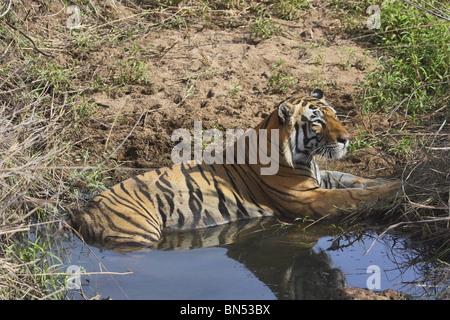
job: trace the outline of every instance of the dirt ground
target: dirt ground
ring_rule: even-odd
[[[368,289],[355,287],[341,287],[336,289],[332,296],[331,300],[403,300],[409,298],[402,293],[397,291],[392,289],[388,289],[381,291],[373,291]]]
[[[148,77],[148,83],[115,85],[106,89],[98,89],[86,94],[86,100],[96,103],[97,111],[94,115],[82,121],[78,131],[76,151],[80,154],[89,154],[88,163],[93,164],[100,162],[123,142],[111,158],[123,167],[143,169],[171,164],[170,151],[176,143],[171,141],[171,133],[181,127],[192,131],[194,121],[202,121],[203,129],[218,127],[229,129],[239,128],[246,129],[253,127],[271,112],[277,104],[295,92],[307,94],[317,87],[323,90],[328,102],[337,109],[339,116],[352,135],[359,135],[359,129],[364,132],[382,130],[383,125],[373,114],[370,121],[361,111],[355,86],[364,81],[365,73],[376,68],[375,56],[340,30],[340,23],[326,5],[313,5],[297,21],[274,20],[280,27],[281,33],[266,39],[253,39],[248,26],[225,28],[214,26],[206,28],[202,23],[179,29],[152,30],[129,41],[122,41],[120,45],[94,47],[87,53],[78,54],[77,58],[84,77],[90,80],[111,78],[123,71],[124,66],[116,62],[134,58],[145,63],[146,68],[142,72],[142,77]],[[343,169],[357,174],[372,175],[390,175],[395,160],[381,154],[379,150],[366,148],[363,152],[355,152],[342,161],[334,162],[327,161],[325,165],[333,169]],[[294,86],[284,86],[285,92],[271,86],[270,78],[278,73],[296,80]],[[73,55],[61,55],[57,58],[62,62],[73,59]],[[134,14],[129,8],[122,8],[124,16]],[[81,156],[74,159],[74,166],[84,161]],[[121,175],[132,175],[135,171],[122,171]]]

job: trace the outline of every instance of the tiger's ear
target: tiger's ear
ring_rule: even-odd
[[[288,124],[293,114],[293,111],[290,105],[285,101],[284,100],[278,107],[278,117],[280,124],[284,125]]]
[[[319,100],[324,98],[324,96],[323,92],[319,89],[315,89],[311,94],[312,97],[319,99]]]

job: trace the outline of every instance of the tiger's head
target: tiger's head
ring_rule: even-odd
[[[349,134],[342,124],[337,118],[335,110],[324,100],[324,96],[321,90],[317,89],[308,97],[292,97],[280,103],[277,110],[278,116],[278,121],[281,127],[280,134],[282,149],[281,151],[289,165],[294,167],[297,165],[308,165],[312,160],[314,155],[320,155],[328,158],[337,159],[341,158],[346,154],[349,141]]]

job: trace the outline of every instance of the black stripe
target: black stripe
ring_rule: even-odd
[[[326,130],[326,126],[327,126],[325,121],[321,118],[317,119],[315,119],[314,122],[316,122],[320,123],[320,124],[324,130],[325,128]]]
[[[94,240],[101,241],[101,236],[103,233],[105,229],[102,223],[100,223],[99,218],[101,221],[101,217],[94,214],[90,215],[90,216],[93,220],[93,224],[89,225],[85,222],[79,226],[80,230],[83,226],[86,229],[87,233],[86,237],[89,238],[86,240]],[[103,216],[105,216],[103,211],[99,203],[102,201],[93,201],[95,202],[91,202],[90,206],[86,209],[86,213],[92,210],[97,210],[97,212]],[[95,236],[99,235],[100,239],[99,239]],[[96,230],[95,232],[94,230],[94,226]]]
[[[151,195],[150,195],[148,186],[144,181],[140,180],[139,176],[135,176],[131,178],[136,182],[136,183],[140,192],[150,200],[151,199]],[[147,190],[149,191],[144,191],[144,187]]]
[[[203,214],[203,218],[202,220],[205,226],[213,226],[217,225],[217,223],[213,217],[207,209],[205,209]]]
[[[203,199],[201,191],[199,188],[194,189],[192,182],[195,182],[187,171],[184,164],[181,162],[180,166],[182,174],[185,176],[185,181],[189,191],[189,197],[188,204],[191,211],[193,215],[193,222],[191,227],[196,228],[201,218],[202,201]]]
[[[166,226],[167,216],[164,211],[164,204],[161,199],[159,194],[156,194],[157,205],[157,209],[159,213],[162,218],[162,222],[164,227]]]
[[[155,233],[150,230],[149,230],[142,226],[142,224],[137,223],[131,219],[129,219],[129,216],[123,214],[119,211],[115,210],[107,205],[107,204],[103,203],[103,206],[109,211],[113,213],[119,218],[134,226],[138,229],[142,230],[144,233],[142,234],[150,234]],[[104,216],[108,221],[109,219],[109,227],[113,230],[118,231],[122,233],[133,235],[135,235],[136,231],[131,232],[127,232],[127,230],[122,227],[120,227],[120,228],[115,225],[113,220],[111,219],[109,215],[104,215]]]
[[[149,211],[144,208],[145,209],[144,210],[147,214],[148,215],[144,215],[140,209],[144,207],[141,204],[130,196],[130,198],[134,200],[133,202],[132,202],[127,199],[120,196],[116,193],[114,189],[109,190],[111,191],[110,197],[105,197],[104,199],[108,200],[115,206],[123,206],[131,210],[132,210],[138,215],[142,217],[151,225],[156,228],[159,228],[159,222],[154,219],[154,218]],[[152,218],[154,223],[151,222],[149,218]],[[117,203],[112,203],[111,199],[115,201]],[[126,203],[121,202],[120,200],[122,200],[126,202]],[[103,205],[108,206],[104,202]],[[120,212],[116,210],[115,212]]]
[[[231,182],[232,187],[238,194],[242,199],[242,196],[239,189],[236,184],[233,176],[232,176],[230,171],[228,170],[226,165],[222,164],[222,166],[228,177],[230,182]]]
[[[314,187],[306,189],[296,189],[290,188],[290,190],[298,192],[305,192],[315,190],[321,188],[318,186],[316,187]]]
[[[163,174],[159,176],[159,181],[160,181],[165,184],[168,188],[172,188],[172,186],[170,182],[163,176],[167,176],[166,177],[168,176],[167,172],[164,172]]]
[[[248,193],[253,204],[259,208],[262,209],[262,208],[259,204],[259,202],[253,192],[253,188],[250,188],[246,181],[238,171],[239,168],[247,177],[248,172],[244,171],[242,167],[240,166],[231,166],[239,177],[241,181],[245,186],[245,191],[246,189]],[[251,179],[251,177],[248,178]]]
[[[198,199],[202,202],[203,200],[203,196],[198,184],[197,183],[191,176],[187,171],[184,166],[184,164],[182,164],[181,169],[182,167],[182,171],[186,178],[186,182],[190,185],[193,191],[197,195]],[[190,169],[192,169],[191,166]],[[195,183],[195,187],[194,185]]]
[[[236,214],[238,219],[242,219],[250,217],[248,212],[245,208],[242,203],[239,199],[237,195],[233,192],[238,209],[237,213]]]
[[[156,207],[151,197],[150,193],[144,190],[144,188],[147,190],[149,190],[148,185],[140,179],[139,176],[143,176],[144,175],[141,175],[137,176],[132,177],[136,184],[139,192],[143,194],[152,204],[155,209]],[[150,214],[150,217],[155,220],[156,223],[158,223],[156,219],[154,218],[152,214]],[[142,199],[139,198],[140,201],[143,202]],[[138,195],[135,192],[136,196]],[[163,217],[160,218],[163,219]]]
[[[256,174],[249,164],[247,164],[247,166],[253,173],[257,180],[258,179],[260,183],[261,184],[262,184],[266,187],[275,192],[282,195],[289,196],[290,196],[290,194],[277,189],[269,185],[261,179],[259,175]]]
[[[263,125],[262,125],[261,129],[266,129],[270,121],[270,120],[275,112],[272,112],[265,120]]]
[[[155,184],[156,187],[161,190],[169,206],[169,216],[171,216],[173,214],[174,210],[174,204],[173,200],[174,198],[174,194],[170,189],[163,187],[158,180]]]
[[[183,213],[179,210],[181,209],[177,209],[178,219],[178,228],[182,228],[184,227],[185,219]]]
[[[164,194],[164,196],[166,200],[169,205],[169,208],[170,212],[169,216],[173,216],[172,215],[174,212],[174,206],[173,197],[169,196],[168,194]]]
[[[136,208],[136,204],[134,201],[134,203],[129,200],[118,195],[114,189],[112,189],[111,188],[109,197],[105,196],[101,194],[100,196],[105,200],[109,200],[108,201],[115,206],[123,206],[134,211],[141,216],[145,218],[147,218],[146,216],[142,214],[138,208]],[[113,203],[112,199],[113,200],[115,201]],[[105,202],[104,205],[106,205]]]
[[[149,218],[151,218],[155,225],[159,227],[160,223],[159,221],[155,219],[154,214],[149,211],[148,210],[144,204],[144,202],[140,197],[136,190],[133,190],[135,196],[139,201],[136,202],[142,209],[143,210],[148,214]],[[154,206],[153,201],[150,199],[149,199],[153,206]]]
[[[120,186],[121,190],[133,200],[133,202],[129,201],[128,202],[138,208],[142,209],[147,215],[142,214],[141,210],[134,209],[139,212],[140,215],[148,220],[148,218],[152,218],[156,225],[159,225],[159,222],[155,220],[151,212],[149,212],[145,206],[142,204],[144,203],[141,198],[140,198],[136,192],[136,190],[133,190],[134,195],[136,196],[137,200],[129,192],[125,187],[124,183],[120,183]],[[120,197],[118,194],[117,197],[119,197],[124,200],[126,200],[127,199]],[[115,195],[115,191],[112,189],[111,190]]]
[[[224,195],[222,191],[219,186],[218,182],[213,175],[212,177],[214,184],[214,186],[216,190],[218,196],[219,202],[218,207],[219,211],[224,219],[226,220],[224,221],[231,221],[231,217],[230,212],[229,212],[227,207],[226,206],[226,200]]]
[[[114,200],[120,204],[125,205],[120,201],[116,199],[118,198],[124,202],[128,203],[129,206],[135,206],[135,203],[131,202],[130,199],[125,198],[119,195],[115,189],[116,188],[111,188],[109,191],[110,195],[109,197],[104,195],[105,194],[100,194],[100,197],[102,197],[107,200],[111,200],[110,198],[114,199]],[[120,183],[119,186],[122,191],[124,191],[124,188],[123,183]],[[127,192],[125,189],[125,194],[127,194]]]
[[[292,104],[296,105],[297,104],[305,98],[291,97],[293,98],[288,99],[288,101]]]
[[[309,138],[307,134],[308,127],[307,123],[306,123],[302,125],[303,135],[304,133],[303,142],[305,149],[306,147],[311,141],[316,140],[317,142],[318,138],[317,135],[311,135]]]
[[[205,177],[204,171],[201,165],[198,164],[196,165],[201,175],[207,183],[209,186],[210,184],[210,183],[206,176]]]
[[[119,236],[107,236],[105,239],[105,241],[110,241],[110,239],[115,239],[112,241],[116,242],[120,242],[120,244],[116,246],[113,247],[115,248],[119,248],[119,249],[124,247],[141,248],[142,248],[144,243],[142,242],[136,241],[117,241],[123,238]],[[158,241],[153,238],[149,238],[150,242],[156,243]],[[146,243],[144,244],[148,245],[148,243]]]
[[[298,145],[299,131],[299,124],[296,122],[294,126],[295,134],[295,148],[296,150],[300,150]],[[294,155],[292,153],[292,159]]]
[[[260,176],[256,174],[250,166],[249,165],[250,170],[252,170],[255,175],[255,176],[260,182],[262,184],[267,188],[281,195],[286,196],[290,196],[290,193],[285,192],[275,188],[265,182],[264,181],[264,180],[260,178]]]

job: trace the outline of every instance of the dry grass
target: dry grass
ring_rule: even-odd
[[[376,223],[378,231],[382,235],[388,232],[398,232],[420,241],[429,247],[425,258],[430,260],[441,259],[449,262],[450,256],[450,216],[449,197],[450,193],[449,178],[449,127],[444,109],[436,113],[431,117],[424,119],[424,123],[418,124],[409,119],[398,116],[392,121],[371,121],[372,113],[363,119],[365,128],[369,134],[365,143],[374,145],[379,150],[395,158],[395,172],[391,178],[402,179],[402,189],[393,199],[375,204],[363,212],[359,211],[345,218],[346,222],[350,224],[356,223],[358,219],[367,218]]]
[[[117,31],[123,29],[133,34],[133,30],[140,28],[139,38],[155,28],[181,28],[200,19],[206,28],[212,24],[217,28],[225,26],[232,28],[247,24],[261,6],[257,1],[255,7],[240,5],[246,2],[226,1],[214,1],[215,7],[205,7],[199,1],[196,6],[180,8],[177,4],[163,5],[158,9],[148,9],[126,0],[122,6],[119,1],[112,0],[101,4],[97,1],[90,1],[84,20],[98,22],[80,31],[86,36],[77,42],[66,32],[45,41],[39,38],[40,32],[48,32],[43,27],[27,37],[24,31],[9,27],[2,19],[15,22],[27,15],[27,1],[16,1],[8,13],[0,19],[0,238],[0,299],[33,299],[60,298],[61,277],[52,275],[59,262],[58,258],[52,255],[49,244],[53,241],[67,209],[78,204],[77,189],[79,184],[85,186],[89,178],[73,166],[71,134],[82,117],[90,114],[85,108],[82,93],[94,86],[88,70],[72,70],[65,65],[58,65],[58,52],[64,52],[80,61],[90,48],[103,45],[103,41],[118,42],[125,34]],[[397,174],[404,182],[404,194],[396,199],[395,206],[376,208],[382,231],[399,231],[416,238],[426,245],[427,258],[450,261],[449,159],[447,108],[434,112],[427,125],[419,125],[401,119],[371,133],[374,139],[381,142],[383,148],[396,156],[402,169]],[[439,283],[448,282],[448,264],[444,262],[442,268],[433,273]],[[254,25],[259,28],[255,34],[261,34],[267,25]],[[120,13],[125,7],[128,20]],[[54,56],[43,58],[42,52]],[[278,7],[268,6],[271,12]],[[151,0],[143,3],[155,5]],[[34,7],[29,10],[41,10]],[[47,274],[42,277],[35,274]]]
[[[396,151],[399,161],[405,165],[397,174],[403,181],[402,193],[383,217],[384,227],[388,223],[387,231],[401,231],[430,245],[433,249],[428,257],[440,258],[448,261],[450,257],[449,245],[450,239],[450,218],[449,197],[450,189],[448,184],[449,178],[449,153],[448,126],[445,119],[439,125],[419,126],[411,124],[400,133],[397,129],[394,137],[391,130],[389,141],[393,141],[383,147]],[[402,141],[407,141],[406,145],[402,145]]]
[[[24,106],[10,101],[5,101],[0,108],[0,183],[0,250],[2,258],[0,265],[0,298],[14,299],[29,298],[47,298],[49,293],[56,289],[42,287],[42,281],[50,281],[41,277],[33,277],[34,273],[53,267],[48,264],[49,253],[45,247],[45,240],[37,229],[43,225],[61,223],[60,211],[64,211],[64,203],[75,198],[70,194],[66,170],[54,166],[63,164],[66,160],[68,144],[60,138],[65,135],[65,128],[60,120],[65,116],[62,110],[57,111],[53,104],[47,104],[38,99]],[[54,236],[48,233],[48,237]]]
[[[65,98],[69,95],[62,86],[63,82],[55,75],[49,76],[36,67],[45,63],[37,49],[28,49],[27,37],[21,32],[8,26],[9,22],[17,19],[14,11],[21,7],[22,3],[16,3],[0,23],[0,168],[0,299],[45,299],[59,294],[62,278],[51,276],[36,276],[53,270],[60,264],[60,260],[51,252],[51,242],[56,238],[54,233],[61,222],[66,204],[76,203],[76,197],[72,193],[70,170],[64,167],[71,164],[68,157],[72,142],[68,138],[68,133],[73,129],[70,122],[73,117],[72,106],[67,104]]]
[[[345,218],[345,223],[351,225],[357,224],[365,219],[369,220],[369,228],[374,229],[379,235],[376,241],[388,233],[393,233],[408,238],[412,241],[415,254],[408,256],[409,264],[406,268],[421,262],[426,264],[429,270],[423,270],[424,277],[410,284],[408,289],[412,293],[421,292],[417,298],[425,298],[448,299],[450,292],[449,280],[450,276],[449,264],[450,260],[450,205],[449,198],[450,194],[449,175],[449,125],[447,124],[445,112],[441,110],[432,118],[420,125],[400,117],[389,125],[385,122],[382,128],[378,127],[373,134],[373,141],[379,141],[378,147],[395,156],[397,164],[397,172],[392,176],[402,180],[403,186],[401,192],[385,202],[376,203],[365,211],[359,211]],[[371,127],[373,123],[366,126]]]

